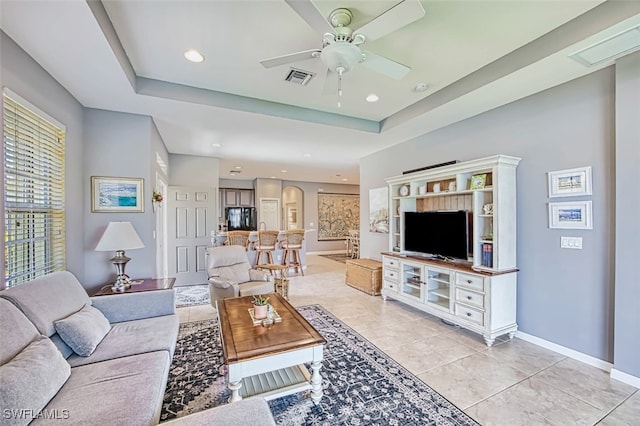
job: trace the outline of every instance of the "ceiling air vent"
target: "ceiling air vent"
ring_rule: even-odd
[[[298,69],[292,68],[287,74],[284,80],[299,85],[304,86],[313,78],[315,74],[310,72]]]
[[[636,51],[640,49],[640,26],[636,26],[593,44],[569,55],[572,58],[586,66],[591,66],[595,65],[618,58]]]

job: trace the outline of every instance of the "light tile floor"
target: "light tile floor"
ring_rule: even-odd
[[[488,348],[479,335],[444,323],[439,319],[392,300],[384,302],[381,297],[373,297],[344,284],[345,264],[318,256],[308,255],[305,276],[291,276],[289,295],[293,306],[320,304],[381,349],[445,397],[483,425],[571,425],[640,426],[640,391],[634,387],[612,379],[606,372],[519,339],[498,339],[492,348]],[[214,318],[214,309],[207,305],[177,309],[182,322]]]

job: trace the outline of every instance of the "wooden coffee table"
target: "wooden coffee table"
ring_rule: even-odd
[[[282,320],[269,328],[261,325],[254,326],[249,311],[252,306],[252,296],[225,299],[218,302],[218,315],[223,352],[228,371],[228,386],[232,392],[229,402],[239,401],[244,397],[260,395],[269,400],[311,388],[311,399],[317,405],[323,396],[320,371],[323,355],[323,348],[326,341],[305,318],[300,315],[295,308],[279,295],[274,293],[267,295],[271,304]],[[306,361],[311,363],[311,375],[305,365]]]

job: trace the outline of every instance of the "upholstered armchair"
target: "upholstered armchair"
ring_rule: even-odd
[[[252,269],[244,247],[233,245],[207,248],[206,261],[211,304],[217,309],[217,300],[228,298],[259,294],[271,293],[275,291],[274,278],[267,272]]]

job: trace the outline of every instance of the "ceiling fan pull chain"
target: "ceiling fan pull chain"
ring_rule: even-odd
[[[340,109],[341,105],[342,89],[341,85],[342,81],[342,75],[345,69],[342,67],[337,67],[336,70],[338,74],[338,106]]]

